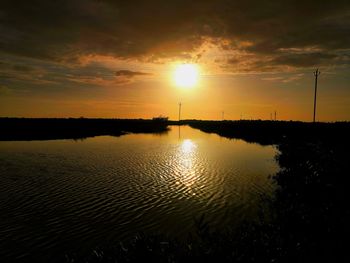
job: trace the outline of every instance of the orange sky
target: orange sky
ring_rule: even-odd
[[[182,102],[182,119],[221,119],[224,110],[226,119],[257,119],[269,119],[272,113],[276,110],[278,119],[287,120],[299,120],[310,121],[312,117],[314,84],[313,72],[278,74],[237,74],[237,75],[201,73],[199,84],[191,88],[180,88],[175,85],[170,72],[163,72],[154,72],[155,76],[141,76],[121,84],[110,81],[106,83],[95,80],[91,86],[77,88],[63,87],[64,92],[55,89],[43,92],[38,90],[32,91],[23,89],[20,93],[13,94],[5,90],[0,99],[1,105],[0,116],[35,117],[71,117],[134,118],[151,118],[161,114],[174,119],[178,119],[178,102]],[[323,71],[319,79],[318,94],[318,120],[323,121],[350,120],[350,96],[347,85],[349,78],[346,72],[335,75]],[[343,82],[338,81],[336,87],[334,83],[341,77],[345,78]],[[162,68],[168,65],[156,66]],[[35,86],[40,90],[42,86]]]
[[[0,117],[79,117],[118,118],[150,118],[162,114],[174,120],[178,118],[178,102],[182,102],[182,119],[221,119],[223,110],[227,119],[270,119],[271,113],[277,112],[277,119],[311,121],[313,112],[314,69],[320,68],[317,117],[319,121],[350,120],[350,26],[348,17],[350,5],[343,1],[334,1],[330,4],[311,0],[299,5],[293,1],[281,6],[279,1],[264,3],[250,0],[244,3],[233,1],[162,1],[156,0],[133,3],[88,0],[84,3],[75,1],[64,1],[59,5],[45,1],[38,1],[36,9],[26,2],[19,6],[7,0],[0,13]],[[177,87],[172,76],[176,66],[183,63],[194,63],[200,68],[199,83],[188,90]]]

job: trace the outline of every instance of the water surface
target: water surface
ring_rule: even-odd
[[[186,126],[179,127],[175,126],[167,134],[130,134],[119,137],[102,136],[79,140],[0,142],[0,248],[2,257],[17,259],[33,255],[47,258],[55,254],[81,250],[110,244],[129,237],[140,231],[148,233],[164,233],[178,237],[184,236],[194,229],[194,219],[202,215],[214,226],[225,227],[253,218],[261,199],[261,195],[273,193],[274,185],[269,177],[279,169],[273,157],[277,154],[275,147],[247,143],[241,140],[231,140],[196,130]]]

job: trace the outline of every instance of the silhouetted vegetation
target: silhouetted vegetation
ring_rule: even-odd
[[[167,123],[165,122],[139,119],[97,119],[75,118],[48,119],[43,118],[39,119],[23,118],[0,118],[0,140],[37,140],[60,139],[78,139],[101,135],[108,135],[119,136],[129,132],[136,133],[159,133],[167,131]]]
[[[217,134],[224,137],[242,139],[248,142],[255,142],[263,145],[274,144],[280,144],[289,140],[306,141],[325,141],[332,142],[335,140],[346,140],[350,130],[350,122],[320,123],[312,123],[289,121],[251,121],[247,120],[233,121],[205,121],[187,120],[182,123],[205,132]]]

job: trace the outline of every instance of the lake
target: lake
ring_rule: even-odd
[[[227,139],[214,134],[205,133],[187,126],[171,126],[169,132],[161,134],[129,134],[118,137],[108,136],[101,136],[78,140],[16,141],[0,141],[0,258],[18,260],[32,257],[43,260],[66,253],[73,253],[100,246],[110,245],[133,236],[138,232],[151,233],[163,233],[179,238],[185,237],[194,230],[194,221],[203,215],[213,227],[223,228],[237,224],[242,221],[254,219],[259,206],[262,202],[262,195],[272,195],[275,187],[270,177],[280,169],[274,158],[278,151],[275,146],[264,146],[248,143],[242,140]]]

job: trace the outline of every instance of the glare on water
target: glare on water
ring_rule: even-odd
[[[84,242],[88,242],[85,247],[111,242],[129,237],[139,231],[152,233],[161,232],[177,236],[187,235],[193,228],[194,219],[204,214],[212,225],[224,226],[253,216],[262,194],[272,193],[273,185],[268,176],[276,172],[278,167],[274,159],[276,152],[274,147],[247,143],[241,140],[231,140],[182,126],[181,131],[175,126],[166,134],[161,135],[149,134],[130,134],[119,137],[101,136],[78,141],[67,140],[7,142],[0,142],[0,243],[10,240],[16,245],[49,253],[67,249],[79,249]],[[26,251],[4,250],[0,252],[6,255],[25,255]]]

